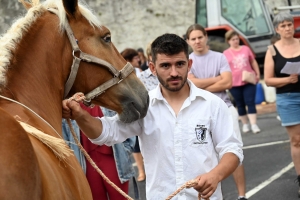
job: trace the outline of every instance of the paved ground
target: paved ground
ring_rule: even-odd
[[[265,105],[257,105],[258,117],[258,124],[262,131],[261,133],[255,135],[251,133],[244,134],[242,135],[244,144],[244,155],[245,157],[244,162],[246,177],[246,182],[247,196],[249,200],[297,200],[297,192],[298,188],[294,181],[296,176],[291,159],[289,145],[288,137],[284,128],[280,126],[280,122],[276,118],[277,114],[275,104],[269,104]],[[232,177],[231,176],[222,182],[222,187],[223,195],[225,200],[235,200],[237,197],[237,191]],[[142,200],[145,200],[145,182],[139,182],[138,185],[141,194]],[[132,197],[132,182],[130,188],[130,194]]]

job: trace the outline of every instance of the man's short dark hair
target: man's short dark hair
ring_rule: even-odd
[[[175,34],[163,34],[154,40],[151,45],[152,62],[154,62],[155,63],[157,58],[157,54],[173,55],[177,54],[181,52],[184,52],[188,60],[189,56],[188,51],[188,45],[186,41],[184,40],[179,36]]]
[[[138,52],[134,49],[130,48],[127,48],[121,52],[121,54],[126,61],[131,62],[135,56],[138,56]]]

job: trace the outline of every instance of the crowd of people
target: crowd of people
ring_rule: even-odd
[[[72,119],[77,134],[86,150],[101,170],[117,185],[127,194],[129,180],[146,181],[146,195],[148,200],[164,199],[187,181],[195,180],[197,184],[191,189],[187,189],[179,193],[187,199],[197,199],[199,195],[203,199],[217,200],[222,199],[222,194],[220,182],[232,174],[237,188],[237,200],[246,200],[246,182],[243,163],[242,138],[239,121],[241,121],[243,134],[252,131],[255,135],[261,131],[257,124],[257,114],[255,102],[256,86],[261,77],[258,65],[250,48],[240,44],[239,34],[232,29],[225,34],[225,38],[230,47],[223,52],[217,52],[210,50],[208,43],[208,36],[205,28],[198,24],[192,24],[186,31],[185,38],[172,34],[164,34],[158,37],[148,44],[145,51],[141,48],[126,48],[120,53],[135,69],[136,75],[144,84],[149,93],[150,100],[148,112],[145,118],[129,124],[125,124],[119,120],[118,115],[112,111],[96,106],[92,110],[74,101],[63,100],[63,117]],[[298,74],[289,75],[280,73],[286,62],[300,62],[300,45],[299,40],[294,38],[293,18],[288,14],[284,13],[276,15],[274,19],[274,27],[278,35],[268,48],[265,60],[264,80],[267,85],[276,87],[276,106],[282,124],[286,129],[290,138],[291,153],[298,179],[300,185],[300,84]],[[100,176],[82,156],[78,148],[74,144],[64,119],[62,125],[65,140],[69,143],[87,176],[94,199],[125,199],[101,178]],[[75,120],[91,120],[91,125],[78,127]],[[136,176],[132,166],[131,153],[137,166],[138,173]],[[245,78],[245,72],[254,74],[254,82]],[[228,95],[229,91],[235,102],[235,107]],[[300,189],[298,193],[300,198]]]

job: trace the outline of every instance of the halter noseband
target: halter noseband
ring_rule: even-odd
[[[66,21],[65,28],[66,32],[71,44],[72,48],[73,61],[70,74],[65,85],[64,98],[65,98],[71,89],[75,81],[76,76],[78,71],[79,65],[81,61],[93,63],[98,64],[105,67],[113,74],[113,78],[107,81],[90,92],[85,95],[86,99],[82,102],[89,107],[91,104],[91,100],[105,92],[106,90],[115,85],[118,84],[130,74],[134,71],[133,66],[128,62],[119,72],[116,68],[106,61],[89,54],[82,52],[79,47],[77,43],[76,39],[70,26],[67,19]],[[58,15],[57,10],[53,8],[48,8],[49,11],[57,15]],[[78,56],[74,55],[78,52]]]

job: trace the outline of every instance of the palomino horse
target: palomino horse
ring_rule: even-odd
[[[22,1],[23,5],[28,9],[27,15],[15,22],[5,35],[0,38],[0,137],[0,199],[20,199],[24,200],[43,199],[80,199],[87,200],[92,198],[89,186],[84,174],[73,154],[61,160],[57,157],[60,153],[52,144],[52,150],[38,139],[28,134],[23,123],[32,128],[35,132],[39,131],[52,138],[61,138],[62,100],[77,92],[82,92],[88,96],[92,103],[107,107],[118,112],[121,120],[125,122],[131,122],[145,116],[148,108],[148,98],[147,91],[132,71],[132,66],[127,64],[111,42],[111,32],[105,27],[100,25],[95,16],[84,6],[78,4],[77,0],[61,0],[63,1],[48,0],[40,4],[38,0],[27,2]],[[105,96],[100,94],[105,91]]]

